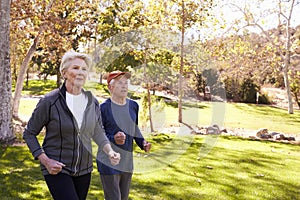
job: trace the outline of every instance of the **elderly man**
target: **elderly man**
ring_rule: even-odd
[[[118,166],[112,166],[106,157],[104,157],[101,149],[99,149],[97,163],[104,192],[105,198],[107,200],[124,200],[128,199],[133,169],[133,157],[132,153],[133,149],[133,140],[143,151],[150,152],[151,144],[144,139],[138,127],[138,112],[139,108],[136,102],[127,98],[128,90],[128,81],[131,76],[130,73],[118,71],[110,72],[107,79],[108,87],[112,98],[107,99],[104,103],[100,105],[103,125],[107,136],[111,143],[113,149],[117,150],[121,155],[121,160]]]

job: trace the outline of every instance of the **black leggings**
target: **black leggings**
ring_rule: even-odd
[[[51,194],[54,199],[55,200],[84,200],[86,199],[90,183],[91,177],[91,173],[84,175],[76,177],[61,173],[60,173],[56,175],[45,175],[44,177]]]

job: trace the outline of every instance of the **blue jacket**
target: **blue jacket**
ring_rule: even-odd
[[[110,175],[115,174],[119,174],[123,172],[133,172],[133,153],[132,155],[133,147],[133,139],[139,147],[143,150],[143,143],[144,139],[138,127],[138,114],[139,108],[138,104],[134,101],[126,98],[126,104],[121,106],[116,104],[111,101],[111,99],[107,99],[104,103],[100,105],[102,118],[102,122],[106,133],[107,138],[110,140],[112,148],[117,152],[121,154],[121,159],[119,164],[115,166],[111,165],[107,157],[103,156],[103,153],[101,149],[99,149],[97,157],[97,161],[98,171],[102,174]],[[114,140],[114,135],[119,131],[123,131],[126,135],[126,139],[124,144],[120,145],[116,144]]]

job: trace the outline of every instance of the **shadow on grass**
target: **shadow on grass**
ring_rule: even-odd
[[[17,199],[21,200],[26,199],[51,199],[50,194],[47,189],[39,166],[38,162],[34,162],[32,157],[24,146],[13,146],[5,148],[1,147],[0,158],[0,189],[1,199]]]
[[[266,147],[281,149],[290,150],[297,151],[297,146],[290,144],[282,144],[269,141],[256,141],[233,137],[221,137],[221,142],[230,148],[216,145],[208,156],[197,160],[197,156],[199,149],[203,145],[203,140],[195,140],[190,147],[188,151],[172,164],[168,164],[165,159],[160,159],[160,162],[165,162],[166,167],[159,172],[159,175],[150,182],[140,181],[138,177],[134,179],[132,186],[133,192],[144,194],[144,199],[151,199],[151,196],[160,199],[275,199],[280,199],[284,200],[295,199],[300,199],[300,183],[295,184],[296,181],[290,181],[287,177],[291,176],[294,177],[299,175],[297,171],[290,169],[289,162],[285,156],[268,151]],[[250,146],[246,148],[238,148],[239,143]],[[279,173],[286,173],[284,176]],[[209,192],[214,189],[213,193]],[[253,149],[250,148],[253,144]],[[259,147],[256,150],[255,146]]]
[[[257,141],[229,136],[220,136],[218,142],[207,156],[197,159],[199,155],[199,149],[205,145],[205,136],[200,136],[195,138],[186,151],[170,164],[167,159],[162,159],[167,155],[151,153],[148,157],[159,162],[165,167],[145,173],[134,174],[130,194],[130,199],[167,199],[187,199],[191,200],[202,199],[267,199],[295,200],[300,199],[300,183],[297,179],[299,172],[296,167],[300,165],[300,160],[293,157],[292,154],[298,155],[300,150],[300,146],[289,144],[284,144],[267,141]],[[0,148],[0,185],[1,199],[49,199],[51,198],[40,170],[38,162],[34,161],[27,148],[23,146],[12,146],[14,147]],[[99,175],[95,168],[93,175],[89,193],[87,199],[103,199],[103,192],[101,186]],[[159,136],[159,140],[152,140],[154,149],[160,149],[165,147],[173,137],[168,137],[164,134]],[[177,141],[173,145],[183,144],[184,142]],[[171,151],[173,146],[169,146],[166,152]],[[288,150],[291,154],[286,153]]]
[[[208,108],[208,106],[201,104],[197,103],[193,103],[185,102],[181,105],[183,105],[183,109],[188,108],[196,108],[203,109]],[[169,100],[165,100],[166,105],[170,106],[174,108],[178,108],[178,102],[176,101]]]

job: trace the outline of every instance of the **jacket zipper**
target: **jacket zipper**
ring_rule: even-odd
[[[73,115],[73,120],[74,120],[77,126],[76,128],[77,132],[77,140],[78,144],[77,151],[77,159],[75,164],[75,168],[74,168],[75,170],[74,175],[76,174],[78,170],[77,167],[79,162],[80,152],[81,141],[80,136],[81,132],[78,126],[78,124],[74,116]],[[82,127],[85,126],[85,120],[86,112],[87,108],[86,108],[83,115],[84,115],[82,125],[81,125]]]
[[[78,170],[77,168],[79,163],[80,151],[80,130],[79,130],[77,122],[75,118],[69,109],[67,105],[67,103],[66,105],[68,110],[72,117],[74,122],[77,124],[76,131],[77,129],[77,140],[78,144],[77,151],[77,157],[76,162],[74,168],[74,173],[72,174],[76,175]],[[64,99],[66,104],[66,101],[67,100],[63,97],[65,96],[60,92],[60,94]],[[85,114],[87,109],[87,108],[86,108],[84,112],[84,116],[87,114]],[[88,99],[88,104],[87,106],[89,105],[89,101]],[[62,90],[58,90],[60,91]]]
[[[77,149],[77,157],[74,170],[75,170],[74,175],[76,174],[78,169],[77,169],[79,161],[80,153],[80,136],[79,138],[80,134],[80,131],[77,130],[77,134],[78,132],[77,137],[78,146]]]

